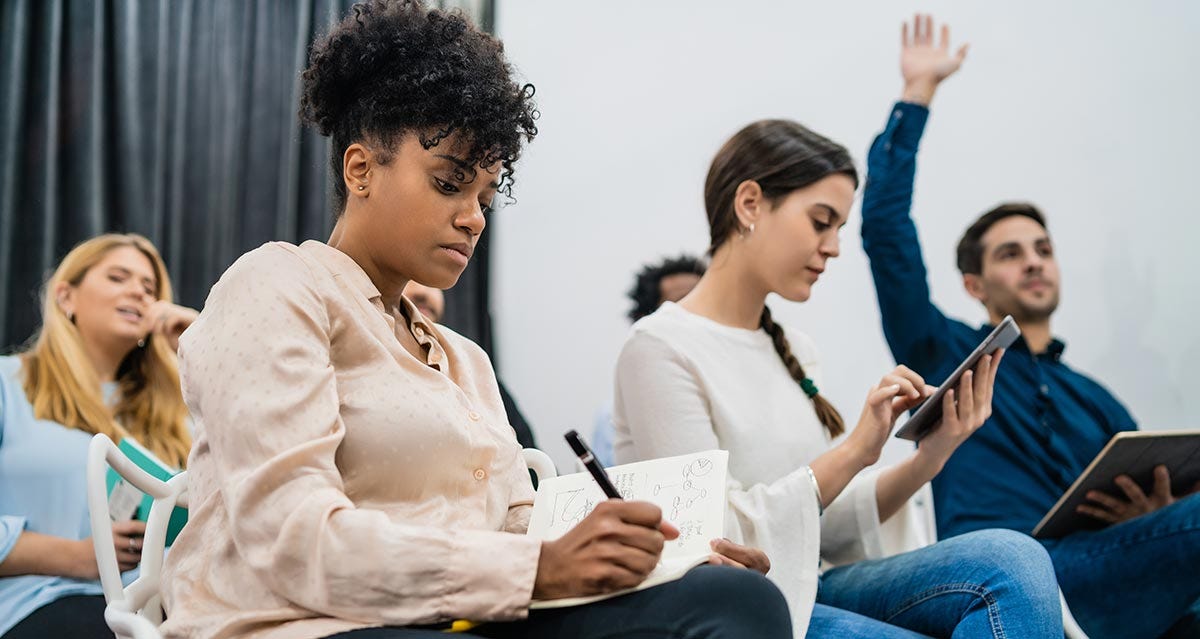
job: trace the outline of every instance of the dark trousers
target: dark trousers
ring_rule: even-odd
[[[454,636],[499,639],[519,638],[536,639],[716,639],[753,637],[757,639],[791,638],[793,634],[787,605],[778,589],[764,577],[750,570],[708,565],[694,568],[681,579],[641,591],[583,606],[532,611],[525,621],[486,623],[465,634],[446,635],[436,630],[421,628],[370,628],[332,635],[326,639],[413,639]]]
[[[104,622],[105,601],[102,595],[80,595],[61,598],[36,610],[3,635],[0,639],[45,639],[49,638],[114,639],[114,635]]]

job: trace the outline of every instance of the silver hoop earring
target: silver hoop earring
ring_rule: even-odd
[[[146,343],[146,342],[145,338],[140,338],[137,343],[138,348],[144,348]]]

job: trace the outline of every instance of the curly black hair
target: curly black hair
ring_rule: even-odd
[[[635,277],[634,286],[627,292],[627,296],[633,301],[634,305],[626,316],[634,322],[654,312],[662,302],[661,280],[668,276],[685,273],[703,276],[706,270],[706,263],[699,258],[688,254],[682,254],[675,258],[666,258],[660,263],[644,265]]]
[[[511,198],[513,166],[519,157],[523,141],[531,141],[537,133],[533,85],[515,83],[500,40],[478,30],[458,11],[429,10],[418,0],[369,0],[353,5],[351,13],[311,47],[308,68],[302,74],[301,120],[332,139],[330,163],[334,178],[337,212],[343,210],[348,193],[341,174],[344,149],[358,141],[378,145],[385,164],[404,134],[416,133],[426,150],[457,132],[463,139],[468,166],[501,164],[501,192]]]

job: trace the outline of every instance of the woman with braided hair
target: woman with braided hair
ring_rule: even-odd
[[[771,292],[796,303],[806,301],[829,261],[839,254],[838,230],[846,222],[859,179],[846,149],[792,121],[765,119],[735,133],[714,158],[705,184],[705,203],[711,231],[710,266],[690,295],[667,305],[635,324],[617,364],[614,415],[618,463],[720,448],[730,452],[727,539],[713,541],[715,551],[733,542],[763,550],[771,561],[770,575],[788,599],[796,635],[850,637],[1062,637],[1062,628],[1054,574],[1045,551],[1029,537],[1010,531],[980,531],[919,549],[907,533],[908,500],[938,472],[948,457],[989,416],[994,375],[1002,354],[983,360],[944,401],[941,426],[905,461],[886,469],[861,472],[875,463],[897,417],[933,392],[914,371],[898,366],[870,390],[856,426],[835,446],[830,442],[847,431],[840,414],[820,393],[820,366],[811,338],[777,324],[765,302]]]

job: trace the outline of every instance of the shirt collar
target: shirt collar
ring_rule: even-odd
[[[1047,358],[1057,362],[1061,359],[1066,346],[1064,342],[1058,338],[1052,338],[1044,353],[1033,354],[1036,357]],[[1010,350],[1017,350],[1026,352],[1032,354],[1027,343],[1023,335],[1019,335]],[[996,327],[986,322],[982,327],[985,332],[989,333]]]
[[[417,306],[410,300],[402,294],[400,303],[405,307],[405,314],[409,319],[410,328],[419,327],[423,328],[427,333],[434,333],[434,322],[422,314]]]
[[[300,247],[324,265],[336,278],[340,278],[362,294],[367,300],[381,299],[381,294],[361,266],[345,253],[320,241],[309,240],[302,243]]]

